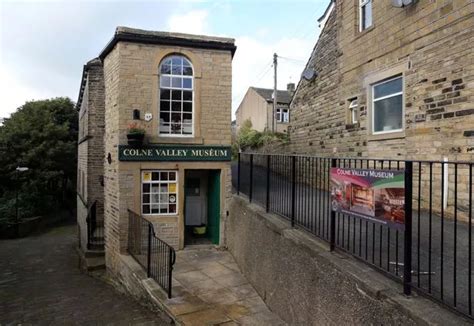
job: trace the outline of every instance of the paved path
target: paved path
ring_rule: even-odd
[[[78,259],[74,247],[76,243],[76,226],[66,226],[53,229],[45,234],[21,239],[0,241],[0,325],[32,324],[51,325],[164,325],[165,323],[154,313],[141,306],[132,299],[117,292],[110,286],[98,280],[81,273],[78,268]]]
[[[213,325],[236,325],[281,326],[286,325],[279,317],[269,310],[254,288],[242,274],[230,253],[214,249],[186,249],[178,252],[174,271],[173,292],[173,298],[165,301],[165,305],[182,325],[190,326]]]

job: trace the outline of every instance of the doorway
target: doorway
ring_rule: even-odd
[[[185,246],[193,245],[219,244],[220,222],[220,170],[187,170],[185,173],[185,217]]]

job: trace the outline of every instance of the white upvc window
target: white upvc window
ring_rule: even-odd
[[[182,55],[172,55],[164,59],[160,66],[160,79],[159,126],[159,132],[160,136],[180,137],[192,137],[194,133],[194,105],[193,101],[194,95],[194,89],[193,68],[190,61]]]
[[[372,26],[372,0],[359,0],[359,31],[362,31]]]
[[[403,131],[403,76],[398,76],[372,85],[372,130],[373,134],[382,134]]]
[[[357,123],[358,121],[358,103],[357,99],[354,99],[350,100],[349,108],[350,114],[350,123],[353,124]]]
[[[141,197],[142,215],[148,215],[154,214],[161,215],[176,215],[178,212],[178,171],[174,170],[151,170],[147,171],[142,171],[142,199]]]
[[[286,123],[290,122],[289,121],[289,109],[285,108],[277,108],[276,114],[276,118],[277,122]]]

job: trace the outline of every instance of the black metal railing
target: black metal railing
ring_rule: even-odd
[[[233,167],[234,176],[233,181],[237,192],[248,196],[249,200],[290,221],[293,226],[297,226],[328,242],[331,249],[338,248],[369,264],[386,275],[404,284],[404,293],[409,295],[412,288],[458,312],[473,318],[472,303],[473,298],[472,265],[473,162],[463,162],[346,158],[335,158],[294,155],[276,155],[240,153],[237,164]],[[405,170],[405,229],[398,229],[362,218],[331,211],[330,167],[373,169]]]
[[[104,250],[104,221],[101,219],[97,219],[97,201],[94,201],[92,205],[88,209],[88,213],[86,218],[87,228],[87,250]]]
[[[134,258],[147,272],[147,276],[154,279],[166,292],[169,298],[171,298],[172,292],[172,273],[176,258],[175,250],[165,242],[157,237],[152,223],[129,209],[128,251]]]

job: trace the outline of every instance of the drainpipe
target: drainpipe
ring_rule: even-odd
[[[444,180],[444,195],[442,201],[443,199],[443,209],[445,209],[446,210],[448,202],[448,196],[449,182],[448,178],[449,174],[448,173],[449,168],[449,164],[443,164],[445,165],[443,178]],[[446,157],[444,157],[443,161],[446,162],[448,162],[448,158]]]

